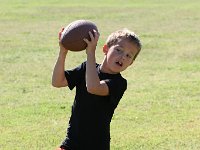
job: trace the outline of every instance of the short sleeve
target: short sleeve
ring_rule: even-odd
[[[66,70],[65,72],[65,76],[68,82],[68,86],[70,90],[71,90],[83,80],[84,80],[85,76],[86,64],[85,62],[83,63],[77,67],[71,70]]]
[[[110,102],[113,107],[116,108],[119,102],[127,88],[127,83],[126,79],[122,78],[119,79],[119,78],[115,79],[112,79],[106,80],[106,84],[108,85],[109,90]]]

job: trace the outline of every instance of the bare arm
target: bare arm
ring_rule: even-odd
[[[56,62],[53,72],[52,79],[52,85],[55,87],[63,87],[68,86],[68,83],[65,77],[64,71],[65,69],[65,62],[66,56],[68,52],[68,50],[66,50],[63,46],[60,41],[61,34],[63,30],[63,28],[61,32],[59,32],[59,42],[60,50],[59,55]]]
[[[100,80],[97,73],[96,64],[95,52],[97,43],[99,36],[97,32],[93,32],[95,33],[95,35],[94,37],[90,31],[91,42],[86,39],[83,40],[87,43],[86,53],[87,53],[86,71],[86,84],[88,92],[93,94],[98,95],[105,96],[109,94],[109,92],[107,84],[106,85],[105,81],[100,81]]]

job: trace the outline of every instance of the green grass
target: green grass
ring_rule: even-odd
[[[0,149],[4,150],[13,149],[19,150],[26,149],[40,150],[55,149],[65,137],[67,127],[74,95],[74,91],[70,91],[68,88],[56,89],[51,86],[51,78],[52,72],[58,53],[58,31],[72,21],[79,19],[90,19],[96,23],[101,33],[97,53],[97,61],[100,63],[103,56],[101,49],[108,35],[117,29],[126,27],[136,32],[140,37],[144,46],[134,65],[122,73],[128,80],[128,89],[115,112],[111,125],[111,150],[196,150],[200,149],[200,53],[200,31],[199,27],[200,21],[200,2],[197,0],[165,0],[161,1],[155,0],[108,0],[110,1],[102,0],[97,1],[87,0],[62,1],[54,0],[42,1],[26,0],[0,0],[1,5],[0,14],[0,35],[0,86],[0,130],[1,134],[0,139]],[[67,68],[73,68],[85,60],[85,52],[74,53],[70,52],[67,60],[69,63]]]

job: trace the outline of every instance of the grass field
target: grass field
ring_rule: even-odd
[[[122,74],[129,81],[128,85],[128,89],[115,112],[111,125],[111,150],[200,150],[200,25],[200,1],[196,0],[103,0],[96,1],[88,0],[76,0],[72,1],[60,0],[37,1],[31,0],[0,0],[0,34],[0,125],[0,150],[7,150],[11,149],[18,150],[28,149],[35,150],[44,150],[55,149],[65,137],[67,127],[74,95],[74,91],[71,91],[67,88],[56,89],[51,86],[51,78],[52,72],[58,53],[58,31],[72,21],[79,19],[88,19],[94,21],[97,25],[100,31],[101,35],[98,46],[97,55],[97,62],[100,63],[103,56],[101,49],[109,33],[121,28],[126,27],[136,32],[140,37],[143,44],[143,48],[134,65]],[[68,58],[68,68],[72,68],[83,62],[86,58],[85,51],[77,53],[70,52]]]

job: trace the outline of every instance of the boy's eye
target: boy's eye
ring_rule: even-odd
[[[120,49],[116,49],[116,51],[119,51],[117,52],[122,51]]]
[[[132,55],[128,54],[127,55],[128,58],[132,58]]]
[[[116,49],[117,52],[120,53],[123,51],[120,49]]]

